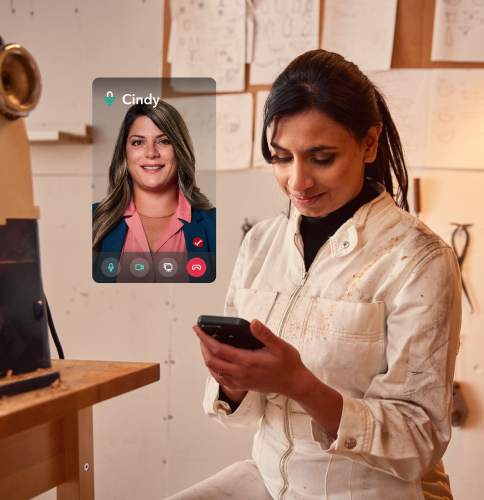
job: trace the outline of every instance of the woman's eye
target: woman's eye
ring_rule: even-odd
[[[164,139],[160,141],[160,144],[167,145],[171,145],[171,143],[168,139]]]
[[[334,153],[332,156],[326,159],[321,159],[315,158],[311,159],[316,163],[320,165],[326,165],[330,163],[331,163],[335,156]]]
[[[287,163],[291,162],[293,158],[291,157],[280,157],[276,155],[275,154],[272,158],[272,162],[275,163]]]

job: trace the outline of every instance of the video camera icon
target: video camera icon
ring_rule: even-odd
[[[132,275],[136,277],[143,277],[147,275],[149,271],[149,264],[147,260],[143,258],[139,257],[137,257],[132,260],[130,264],[130,270]]]
[[[167,272],[172,272],[174,267],[172,263],[168,262],[165,262],[163,265],[164,270]]]

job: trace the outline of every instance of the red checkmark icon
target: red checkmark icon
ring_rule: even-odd
[[[203,240],[200,238],[196,238],[193,240],[193,244],[198,247],[203,247]]]

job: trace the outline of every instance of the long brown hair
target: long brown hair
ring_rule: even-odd
[[[346,60],[338,54],[319,49],[306,52],[292,61],[274,82],[265,105],[262,135],[262,152],[266,162],[271,163],[271,154],[267,139],[267,129],[276,117],[295,114],[305,110],[316,109],[347,128],[358,141],[365,138],[370,127],[376,125],[382,125],[382,131],[379,138],[377,155],[375,161],[365,165],[365,176],[384,185],[399,207],[407,211],[409,210],[407,198],[408,186],[408,177],[400,138],[381,91],[359,69],[356,65]],[[396,179],[398,186],[395,195],[392,174]]]
[[[178,186],[182,194],[192,207],[201,211],[207,211],[213,208],[212,204],[196,185],[195,174],[195,159],[193,146],[189,132],[183,119],[178,111],[173,106],[161,100],[156,107],[150,105],[138,104],[131,106],[126,114],[119,131],[109,171],[109,182],[107,194],[96,209],[93,219],[92,242],[93,252],[99,252],[104,237],[111,231],[121,218],[131,199],[133,191],[133,185],[127,164],[126,145],[130,130],[135,120],[140,117],[145,116],[151,119],[156,126],[167,136],[173,147],[178,167]]]

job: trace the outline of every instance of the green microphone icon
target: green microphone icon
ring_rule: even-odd
[[[109,262],[108,268],[111,273],[114,269],[114,266],[112,262],[110,264]]]
[[[105,100],[108,104],[108,106],[112,106],[113,101],[114,103],[115,98],[113,94],[113,92],[109,91],[107,93],[107,97],[106,95]]]

